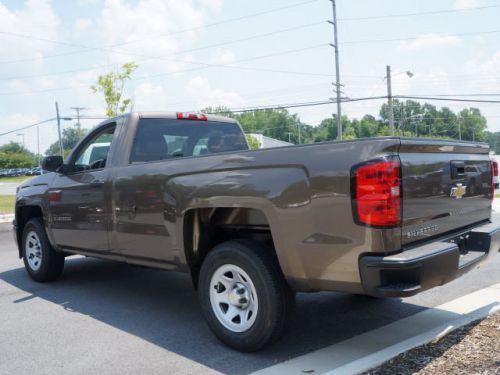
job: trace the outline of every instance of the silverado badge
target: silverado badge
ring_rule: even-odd
[[[455,199],[461,199],[466,193],[466,186],[464,186],[461,184],[457,184],[457,186],[451,188],[450,197],[454,198]]]

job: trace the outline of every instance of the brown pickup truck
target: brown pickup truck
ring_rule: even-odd
[[[25,182],[18,188],[14,232],[28,274],[38,282],[52,281],[61,276],[66,256],[80,254],[169,270],[189,272],[199,295],[200,304],[210,328],[225,344],[243,351],[257,350],[278,337],[285,327],[294,302],[295,292],[336,291],[380,297],[404,297],[444,284],[470,270],[500,250],[500,222],[492,222],[493,170],[488,147],[482,144],[430,139],[382,138],[335,142],[251,151],[241,128],[235,120],[202,114],[172,113],[133,113],[104,121],[92,130],[64,162],[61,157],[46,157],[42,167],[50,172]]]

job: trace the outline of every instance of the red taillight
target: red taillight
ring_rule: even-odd
[[[61,201],[62,193],[62,191],[60,190],[53,190],[48,192],[48,198],[49,202],[57,202]]]
[[[177,112],[177,119],[186,120],[191,120],[206,121],[208,120],[206,115],[204,114],[189,113]]]
[[[354,185],[353,192],[353,211],[356,221],[361,224],[378,227],[391,227],[398,226],[401,222],[401,170],[399,160],[392,159],[369,162],[355,168],[352,173],[352,181]]]

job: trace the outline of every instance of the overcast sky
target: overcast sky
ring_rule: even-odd
[[[81,0],[70,1],[55,0],[0,0],[0,133],[55,116],[54,101],[58,101],[63,115],[73,115],[72,106],[87,107],[83,114],[104,114],[103,97],[91,93],[89,88],[99,74],[116,69],[124,62],[136,61],[140,66],[127,86],[127,94],[134,97],[136,110],[196,110],[206,106],[224,105],[234,108],[324,100],[333,96],[334,64],[331,44],[333,36],[332,27],[326,21],[332,18],[331,2],[327,0]],[[500,0],[337,0],[341,73],[345,96],[352,97],[385,95],[385,66],[391,64],[394,73],[393,91],[395,95],[490,94],[500,93]],[[304,123],[316,124],[336,110],[334,105],[296,109]],[[351,117],[361,117],[368,112],[376,116],[382,101],[344,104],[343,111]],[[487,117],[490,130],[500,131],[500,104],[476,104]],[[56,138],[56,125],[52,122],[40,126],[42,153]],[[24,131],[26,146],[36,152],[36,132],[35,128]],[[0,136],[0,144],[22,139],[15,134]],[[87,120],[83,125],[90,128],[99,121]],[[450,108],[459,109],[466,105],[450,103]],[[409,13],[426,13],[410,16],[389,17]],[[413,79],[402,73],[408,70],[414,73]],[[439,107],[446,103],[435,102]]]

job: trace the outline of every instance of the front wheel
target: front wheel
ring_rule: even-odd
[[[227,345],[235,349],[248,352],[258,350],[268,343],[277,339],[283,332],[290,315],[293,305],[294,295],[286,283],[280,269],[279,264],[273,251],[259,243],[247,240],[233,240],[218,245],[208,254],[201,267],[198,289],[200,303],[204,314],[210,328],[219,339]]]
[[[28,221],[24,227],[22,239],[22,254],[26,270],[32,279],[39,282],[44,282],[56,280],[62,273],[64,266],[64,256],[53,249],[47,237],[43,223],[40,219],[35,218]]]

